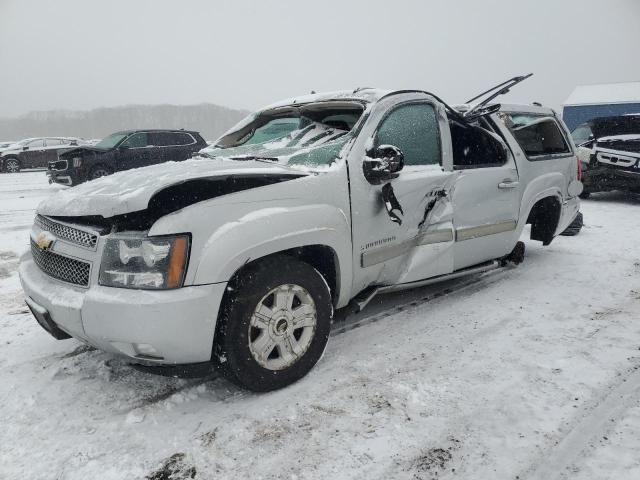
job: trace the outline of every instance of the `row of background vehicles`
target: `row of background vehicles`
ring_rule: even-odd
[[[89,141],[74,137],[56,137],[30,138],[16,142],[0,142],[0,171],[14,173],[24,169],[47,168],[50,181],[70,186],[120,171],[171,161],[186,160],[207,147],[207,143],[198,132],[181,130],[130,130],[114,133],[99,141]],[[640,194],[640,113],[623,115],[595,118],[576,127],[571,134],[574,143],[577,147],[581,165],[584,190],[580,197],[587,198],[591,193],[621,189]],[[249,144],[258,144],[287,134],[297,126],[292,122],[278,121],[258,128],[251,136]],[[524,137],[528,135],[535,141],[536,135],[544,135],[543,130],[534,134],[535,129],[544,129],[544,125],[520,125],[522,141],[527,141]],[[335,125],[340,126],[341,120],[335,120]]]
[[[31,250],[22,257],[19,272],[28,305],[40,325],[57,339],[75,337],[85,343],[141,363],[165,365],[211,362],[235,383],[258,392],[284,387],[306,375],[321,357],[327,343],[334,309],[364,307],[375,295],[417,287],[522,261],[525,246],[519,239],[527,223],[531,225],[531,238],[547,246],[579,217],[580,167],[568,130],[552,109],[534,105],[500,105],[491,100],[526,77],[516,77],[454,109],[430,92],[363,89],[305,96],[276,103],[246,118],[193,159],[138,168],[62,190],[39,205],[31,234]],[[126,132],[108,140],[113,150],[139,132]],[[94,150],[79,148],[59,155],[65,161],[88,158],[77,152]],[[120,150],[144,148],[143,143]]]
[[[132,130],[114,133],[97,142],[93,142],[73,137],[55,137],[31,138],[16,142],[6,142],[0,149],[0,170],[10,173],[18,172],[23,169],[47,168],[50,181],[71,186],[119,171],[142,167],[164,162],[185,160],[208,145],[198,132],[179,130]]]

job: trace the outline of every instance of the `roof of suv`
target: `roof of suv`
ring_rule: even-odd
[[[124,130],[113,133],[116,134],[130,134],[140,132],[152,132],[179,133],[179,132],[192,134],[196,134],[200,135],[199,132],[195,131],[180,129],[131,129],[129,130]]]

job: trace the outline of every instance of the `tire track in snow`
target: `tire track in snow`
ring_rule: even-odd
[[[382,295],[378,298],[382,299],[381,305],[375,306],[370,304],[361,312],[351,314],[338,312],[337,319],[332,326],[331,337],[339,335],[363,326],[383,320],[397,313],[403,312],[407,309],[450,297],[458,293],[479,291],[501,280],[512,269],[508,267],[502,267],[495,270],[465,278],[449,281],[434,291],[434,286],[425,287],[407,291],[400,294],[409,298],[398,304],[394,302],[397,297],[391,299],[391,295]],[[424,294],[424,289],[429,289],[429,293]]]
[[[542,480],[565,479],[574,472],[575,463],[590,450],[594,448],[597,440],[614,428],[618,420],[631,408],[637,405],[640,400],[640,359],[635,359],[636,364],[625,372],[616,383],[608,388],[607,393],[596,400],[593,404],[588,407],[588,412],[558,441],[546,451],[543,457],[518,478],[532,480]]]

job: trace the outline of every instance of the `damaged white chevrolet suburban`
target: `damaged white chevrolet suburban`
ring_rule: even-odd
[[[101,349],[126,356],[136,361],[169,364],[216,361],[232,380],[249,389],[263,391],[283,387],[304,376],[320,358],[327,343],[333,310],[369,298],[377,292],[409,288],[462,273],[477,271],[518,252],[517,242],[526,224],[531,224],[531,237],[547,245],[577,217],[581,187],[576,156],[566,128],[550,109],[534,106],[484,106],[455,110],[428,92],[362,90],[310,95],[270,106],[241,122],[198,158],[118,173],[60,192],[39,206],[31,234],[31,249],[21,259],[20,276],[29,307],[40,324],[57,338],[73,337]]]

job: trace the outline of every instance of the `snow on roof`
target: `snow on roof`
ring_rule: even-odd
[[[370,102],[374,102],[390,92],[391,91],[372,88],[360,88],[353,90],[346,90],[330,92],[313,93],[276,102],[263,108],[264,110],[297,104],[338,100],[343,100],[347,101],[352,100]]]
[[[564,103],[565,106],[578,105],[591,105],[604,104],[627,103],[640,103],[640,81],[635,82],[586,85],[577,86]]]

